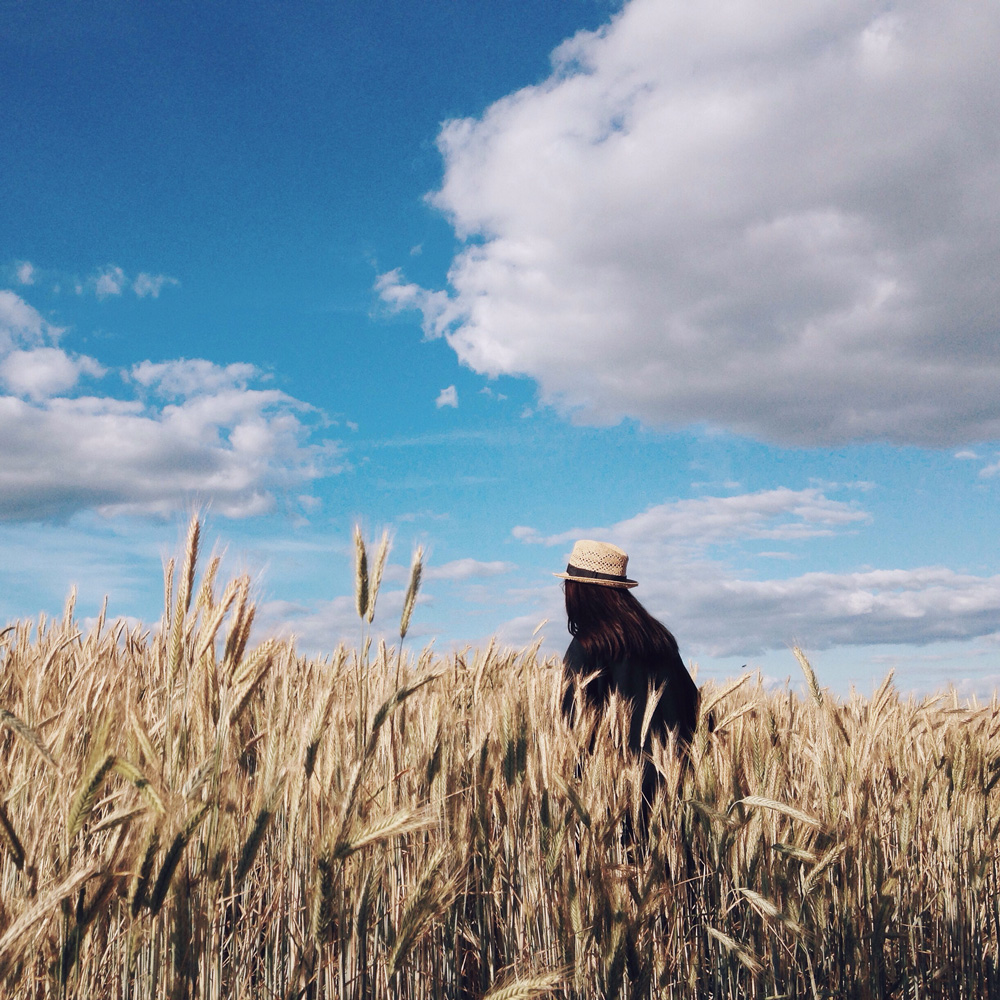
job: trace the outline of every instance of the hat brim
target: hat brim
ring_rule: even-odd
[[[607,580],[576,576],[566,573],[553,573],[554,576],[565,579],[584,584],[590,584],[621,589],[631,589],[638,585],[637,581],[627,579],[623,580]]]

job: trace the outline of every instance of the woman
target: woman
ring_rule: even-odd
[[[596,674],[582,689],[584,704],[602,711],[614,691],[632,706],[628,745],[635,758],[649,752],[653,735],[665,741],[672,730],[683,746],[689,743],[697,726],[699,693],[680,657],[676,640],[666,627],[652,617],[629,591],[638,584],[626,577],[628,554],[610,543],[585,540],[575,542],[566,572],[554,574],[566,580],[564,587],[569,630],[573,637],[564,657],[564,677],[568,683],[562,706],[563,713],[573,724],[576,683]],[[649,807],[656,784],[655,770],[648,760],[643,770],[644,814]],[[642,724],[650,689],[662,691],[652,715],[646,742],[642,745]]]

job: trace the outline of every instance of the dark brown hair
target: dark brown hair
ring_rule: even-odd
[[[610,662],[628,656],[641,660],[673,659],[678,653],[678,645],[672,633],[660,622],[649,614],[629,589],[612,587],[566,580],[564,587],[569,631],[578,641],[589,660]]]
[[[653,716],[651,731],[662,736],[671,728],[684,743],[690,741],[697,724],[699,693],[681,658],[676,640],[670,631],[647,611],[628,589],[609,587],[566,579],[564,586],[569,631],[575,638],[564,660],[564,670],[567,681],[595,672],[599,675],[588,684],[584,693],[586,701],[597,708],[605,703],[613,686],[636,702],[639,722],[649,686],[666,688]],[[628,663],[625,690],[615,679],[614,663]],[[563,703],[563,713],[572,718],[573,691],[568,686]],[[637,743],[632,750],[639,752]]]

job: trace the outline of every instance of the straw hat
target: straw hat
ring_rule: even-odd
[[[637,582],[626,578],[628,556],[624,551],[610,543],[588,540],[579,540],[573,546],[566,572],[552,574],[558,577],[584,583],[589,583],[618,588],[631,588],[637,586]]]

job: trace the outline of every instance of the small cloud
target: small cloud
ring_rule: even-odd
[[[423,251],[423,244],[417,244],[410,249],[410,256],[420,256]]]
[[[740,482],[732,480],[725,480],[723,481],[696,481],[691,483],[692,490],[720,489],[732,491],[743,487]]]
[[[359,424],[354,421],[346,421],[346,425],[352,432],[357,432],[359,428]]]
[[[50,325],[39,312],[12,291],[0,289],[0,353],[21,346],[34,346],[49,341],[56,342],[65,329]]]
[[[448,513],[441,513],[428,510],[403,513],[397,516],[395,520],[401,523],[412,522],[419,520],[446,521],[451,517]]]
[[[120,296],[127,282],[124,271],[119,267],[109,265],[93,279],[95,293],[98,299],[103,299],[110,296]]]
[[[854,490],[862,492],[871,492],[877,488],[877,484],[873,481],[859,480],[841,482],[828,480],[817,477],[810,477],[809,481],[810,485],[818,489],[830,492],[845,490]]]
[[[456,387],[451,385],[440,392],[435,402],[438,409],[447,406],[454,408],[458,408],[458,400]]]
[[[990,478],[1000,474],[1000,461],[998,461],[986,466],[979,471],[979,476],[983,478]]]
[[[427,568],[423,577],[428,580],[447,580],[456,581],[504,575],[516,569],[515,564],[499,561],[486,562],[468,558],[462,558],[444,564],[440,566]]]
[[[982,457],[972,450],[966,449],[955,453],[953,457],[958,460],[978,460]]]
[[[222,366],[204,359],[179,359],[157,364],[147,360],[133,366],[129,374],[134,381],[165,396],[177,397],[216,393],[231,389],[242,391],[246,389],[248,382],[261,376],[255,366],[247,363],[234,363]]]
[[[84,282],[75,282],[75,290],[78,296],[90,291],[100,300],[111,297],[118,297],[130,289],[138,298],[158,298],[160,293],[165,287],[177,286],[181,283],[175,278],[162,274],[153,274],[141,271],[134,279],[129,277],[123,268],[109,264]]]
[[[163,287],[179,285],[179,280],[165,275],[151,275],[142,271],[136,278],[132,285],[133,292],[140,298],[149,296],[157,299]]]
[[[106,370],[94,359],[86,356],[72,357],[60,349],[51,347],[40,347],[35,349],[13,351],[0,362],[0,380],[15,394],[39,400],[51,397],[74,387],[82,376],[102,377]]]
[[[20,284],[25,285],[30,285],[34,284],[35,278],[35,271],[34,266],[29,262],[25,261],[17,264],[15,273]]]
[[[544,539],[536,529],[529,526],[519,526],[514,527],[511,532],[512,536],[518,540],[528,544],[544,544]]]
[[[427,340],[441,338],[448,332],[457,318],[453,305],[448,294],[443,291],[429,291],[416,284],[404,282],[401,269],[397,268],[376,277],[375,289],[392,314],[411,309],[419,309],[423,314],[422,329]]]

